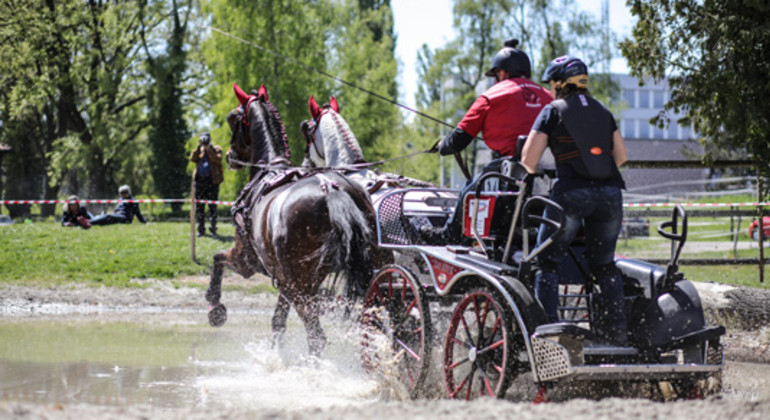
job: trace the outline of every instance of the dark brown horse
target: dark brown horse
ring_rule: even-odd
[[[231,169],[251,168],[252,179],[242,192],[233,210],[237,229],[234,248],[215,254],[210,286],[205,296],[210,305],[209,319],[213,326],[222,325],[226,319],[224,306],[220,303],[222,270],[225,265],[246,278],[259,272],[272,277],[280,293],[272,322],[273,333],[278,340],[285,330],[289,309],[292,304],[305,325],[311,356],[320,356],[326,340],[319,321],[318,294],[321,283],[331,273],[346,272],[348,292],[352,295],[364,292],[372,275],[377,253],[374,232],[374,212],[365,190],[335,172],[320,172],[304,175],[289,163],[289,150],[284,129],[277,110],[269,103],[264,87],[250,95],[233,85],[241,105],[226,117],[233,135],[226,159]]]

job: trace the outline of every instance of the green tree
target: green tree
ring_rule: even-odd
[[[207,93],[213,114],[212,140],[227,149],[231,131],[225,122],[226,115],[239,104],[233,92],[233,82],[237,83],[247,92],[264,84],[267,88],[269,99],[279,111],[285,125],[292,153],[292,162],[301,162],[305,144],[299,133],[299,125],[301,121],[309,118],[307,100],[311,93],[318,98],[329,94],[326,80],[321,76],[285,59],[217,32],[212,32],[202,45],[202,53],[212,74],[212,81]],[[325,45],[327,26],[324,20],[328,15],[331,4],[323,0],[310,2],[298,0],[259,0],[255,1],[209,0],[202,3],[203,11],[207,15],[213,27],[275,52],[292,58],[314,68],[325,69],[330,52]],[[221,192],[224,197],[234,198],[246,182],[246,171],[231,172],[227,170],[225,183]]]
[[[601,48],[608,35],[601,30],[601,24],[589,14],[577,8],[574,0],[549,1],[539,0],[455,0],[453,10],[457,38],[432,53],[426,46],[420,51],[418,73],[421,85],[417,102],[422,109],[436,111],[435,101],[441,101],[438,114],[444,120],[456,124],[479,93],[491,81],[483,74],[488,68],[494,55],[502,46],[505,39],[516,38],[520,41],[519,48],[527,52],[533,64],[533,77],[536,81],[547,63],[554,57],[568,53],[581,57],[590,67],[609,59],[606,48]],[[592,90],[601,100],[607,101],[616,89],[607,77],[593,77]],[[470,155],[471,166],[475,166],[475,148],[471,148]],[[421,122],[417,124],[434,124],[429,122]]]
[[[389,0],[345,0],[336,7],[331,27],[330,36],[332,50],[337,51],[330,63],[331,72],[344,80],[350,81],[360,88],[369,90],[386,97],[396,99],[398,95],[396,79],[397,73],[397,62],[394,55],[395,45],[395,36],[393,32],[393,17]],[[337,93],[342,113],[359,141],[367,159],[372,161],[396,154],[401,155],[401,144],[393,141],[393,133],[401,124],[400,114],[394,105],[358,89],[345,85],[332,86],[332,91]]]
[[[671,98],[665,106],[666,111],[685,112],[680,124],[692,124],[696,132],[700,133],[707,150],[706,161],[714,157],[714,151],[746,149],[755,161],[757,170],[766,177],[770,171],[770,114],[767,109],[767,99],[770,95],[770,5],[765,1],[750,0],[732,1],[702,0],[628,0],[632,14],[638,18],[630,39],[623,40],[620,47],[629,64],[632,74],[642,80],[647,76],[657,80],[667,77],[671,88]],[[665,114],[653,119],[661,126],[665,125],[669,116]]]
[[[63,184],[69,191],[98,197],[113,196],[118,183],[140,183],[141,179],[132,179],[127,170],[136,166],[126,163],[142,157],[141,153],[134,153],[147,122],[142,109],[144,97],[142,73],[137,57],[138,33],[137,6],[135,2],[93,2],[24,0],[0,2],[0,69],[3,103],[1,118],[4,126],[20,128],[3,131],[2,140],[20,151],[30,147],[35,153],[18,155],[18,165],[12,165],[8,170],[9,185],[23,185],[31,176],[35,181],[32,190],[8,191],[10,196],[17,193],[25,197],[56,198]],[[14,172],[14,168],[24,168],[23,172]],[[29,168],[34,168],[34,175],[28,174]]]
[[[190,19],[194,12],[192,0],[183,1],[171,0],[171,2],[161,1],[149,5],[151,19],[155,18],[157,22],[145,20],[144,15],[148,10],[148,4],[142,1],[140,6],[142,21],[142,43],[146,56],[147,66],[154,83],[148,86],[148,103],[150,126],[148,139],[152,152],[150,163],[156,191],[162,197],[181,198],[188,189],[189,182],[185,173],[188,161],[184,146],[190,136],[185,116],[183,80],[187,69],[187,52],[185,48],[188,44]],[[156,32],[154,39],[165,40],[165,52],[156,56],[151,50],[148,38],[149,32]],[[181,210],[181,203],[173,203],[172,208],[177,212]]]

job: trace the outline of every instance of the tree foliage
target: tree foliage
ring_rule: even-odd
[[[0,76],[2,107],[0,118],[5,129],[0,139],[14,147],[17,153],[8,169],[7,196],[22,198],[38,197],[57,198],[60,190],[92,197],[114,197],[117,184],[131,184],[136,193],[151,185],[147,162],[149,155],[146,139],[146,130],[151,121],[146,111],[148,86],[151,82],[141,50],[142,11],[145,1],[104,2],[100,1],[79,2],[70,0],[21,0],[0,2]],[[163,7],[155,7],[153,12],[161,13]],[[152,15],[153,20],[163,19]]]
[[[603,32],[600,23],[588,13],[578,9],[574,0],[549,1],[537,0],[455,0],[453,9],[456,38],[434,52],[424,45],[418,56],[418,76],[421,83],[416,101],[422,110],[432,113],[452,125],[456,124],[484,87],[491,81],[484,74],[488,69],[494,55],[503,45],[505,39],[516,38],[520,41],[519,48],[528,53],[533,65],[532,78],[537,81],[546,64],[554,57],[568,53],[579,56],[591,67],[609,60],[609,50],[603,47],[609,34]],[[599,99],[607,101],[616,88],[607,77],[593,77],[592,90]],[[417,132],[436,132],[425,126],[433,122],[418,121]],[[475,148],[470,153],[471,164],[475,165]]]
[[[696,132],[701,134],[708,153],[705,157],[706,162],[726,150],[747,150],[757,163],[757,168],[767,177],[770,164],[770,113],[767,109],[767,99],[770,94],[770,5],[766,1],[748,0],[729,1],[707,0],[628,0],[632,14],[639,18],[631,37],[621,43],[621,50],[628,60],[632,75],[640,78],[651,77],[657,80],[667,77],[671,88],[671,98],[665,106],[666,111],[684,112],[683,124],[692,124]],[[661,126],[667,123],[667,113],[654,119]]]
[[[335,10],[330,32],[330,44],[334,59],[330,63],[331,73],[362,88],[395,100],[398,96],[396,78],[398,68],[394,53],[395,49],[395,36],[393,30],[393,17],[389,0],[347,0],[340,3]],[[365,152],[366,159],[373,161],[399,153],[400,145],[393,142],[393,133],[401,125],[400,114],[395,106],[370,94],[346,85],[331,85],[331,91],[337,94],[342,114],[350,125]]]
[[[238,83],[246,92],[265,84],[269,99],[278,110],[285,125],[292,153],[292,159],[296,164],[301,161],[305,145],[299,133],[299,123],[309,117],[307,101],[310,94],[320,97],[328,95],[329,91],[322,77],[292,62],[251,45],[212,31],[209,37],[203,41],[202,51],[213,78],[208,93],[212,107],[214,126],[212,130],[212,140],[226,150],[229,145],[230,131],[225,121],[227,114],[239,104],[233,92],[233,83]],[[329,4],[323,0],[310,2],[299,0],[259,0],[255,1],[209,0],[203,2],[203,10],[210,18],[212,26],[269,50],[292,58],[314,68],[326,69],[328,51],[324,43],[327,16]],[[232,173],[228,170],[222,192],[225,197],[234,197],[245,184],[247,171]]]
[[[148,140],[152,151],[150,165],[156,191],[162,197],[182,197],[187,190],[189,183],[186,175],[187,159],[185,145],[190,136],[185,112],[183,79],[187,72],[187,49],[191,20],[194,16],[193,1],[172,0],[168,5],[162,1],[148,6],[161,9],[149,15],[156,18],[149,20],[142,19],[142,43],[146,57],[148,72],[153,81],[148,87],[147,100],[150,124]],[[146,34],[154,29],[166,36],[153,38],[159,41],[155,48],[165,50],[160,54],[154,54],[151,50]],[[140,2],[140,11],[145,12],[147,5]],[[181,203],[174,203],[175,210],[181,210]]]
[[[358,89],[337,82],[313,70],[330,74],[387,97],[397,97],[396,73],[397,66],[394,56],[393,19],[388,0],[301,1],[297,0],[269,1],[235,1],[211,0],[204,3],[204,11],[211,16],[211,25],[243,39],[247,44],[215,32],[203,45],[203,52],[214,79],[209,92],[213,105],[215,141],[226,148],[230,132],[224,121],[228,112],[238,105],[231,85],[234,81],[247,91],[265,84],[271,102],[276,106],[285,124],[292,154],[292,161],[299,164],[306,144],[299,133],[299,122],[310,118],[307,101],[311,94],[323,103],[331,94],[337,97],[343,115],[360,141],[367,159],[375,160],[389,154],[392,132],[400,123],[398,112],[392,105]],[[245,176],[228,174],[227,178],[236,178],[225,187],[225,194],[235,195],[246,181]]]

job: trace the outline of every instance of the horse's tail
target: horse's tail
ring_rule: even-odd
[[[332,229],[321,250],[322,261],[330,262],[334,273],[346,273],[349,297],[362,296],[365,292],[373,273],[373,267],[372,246],[374,242],[374,234],[366,215],[360,208],[351,194],[344,190],[333,189],[327,194],[326,199]]]

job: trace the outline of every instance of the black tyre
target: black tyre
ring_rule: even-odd
[[[417,396],[429,372],[431,349],[429,344],[432,337],[432,327],[429,309],[422,286],[406,268],[394,265],[385,267],[375,275],[366,294],[361,322],[363,328],[362,343],[362,362],[365,369],[371,372],[379,369],[383,361],[375,342],[375,337],[384,335],[390,342],[392,350],[396,354],[397,372],[400,380],[408,389],[412,398]]]
[[[468,400],[486,396],[501,398],[505,393],[517,371],[514,356],[517,352],[513,329],[517,324],[510,309],[493,291],[481,288],[472,290],[465,295],[455,308],[450,324],[445,343],[444,370],[445,385],[449,397]]]

